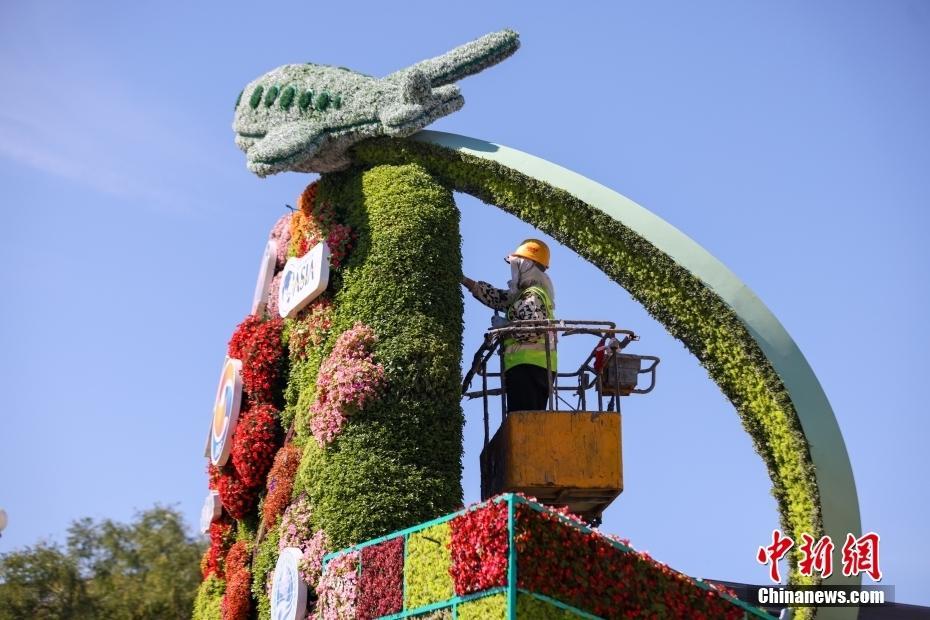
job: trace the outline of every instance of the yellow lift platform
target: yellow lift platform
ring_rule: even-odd
[[[523,493],[551,506],[567,508],[595,525],[599,524],[603,512],[623,490],[622,444],[620,397],[651,392],[655,385],[655,371],[660,358],[623,353],[623,349],[638,338],[632,331],[619,329],[611,322],[549,320],[545,321],[515,321],[488,331],[463,382],[462,391],[465,398],[482,398],[484,407],[484,446],[480,457],[482,500],[504,492]],[[495,356],[502,357],[502,341],[516,333],[542,333],[546,341],[547,354],[559,337],[586,334],[598,337],[598,342],[576,372],[556,373],[551,385],[548,409],[543,411],[507,411],[505,377],[499,372],[490,372],[486,366]],[[490,438],[489,397],[500,396],[502,425]],[[559,395],[568,391],[577,399],[574,407]],[[638,385],[640,375],[650,375],[649,385],[640,389]],[[468,391],[475,377],[481,377],[481,390]],[[489,387],[489,379],[498,383],[500,387]],[[560,411],[560,402],[569,408]]]

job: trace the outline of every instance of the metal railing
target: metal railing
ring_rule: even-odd
[[[552,368],[552,357],[556,350],[559,336],[591,335],[600,339],[575,372],[548,372],[548,409],[558,411],[560,401],[573,411],[620,411],[619,397],[634,394],[649,393],[655,386],[658,357],[621,353],[625,346],[640,339],[633,331],[616,328],[615,323],[607,321],[565,320],[527,320],[509,322],[505,326],[489,329],[485,334],[484,341],[475,354],[470,368],[463,379],[462,394],[466,399],[482,398],[484,419],[484,444],[489,443],[489,396],[500,396],[502,421],[507,418],[506,377],[502,370],[504,366],[504,341],[517,335],[528,334],[542,336],[545,350],[547,367]],[[499,358],[501,371],[488,372],[487,364],[496,354]],[[642,374],[650,374],[649,387],[638,388],[638,377]],[[576,406],[570,405],[559,392],[572,392],[577,399]],[[481,390],[468,391],[475,376],[481,377]],[[489,387],[489,379],[498,379],[499,387]],[[603,358],[598,368],[594,368],[599,352]],[[594,391],[595,398],[589,400],[587,393]],[[605,410],[604,398],[610,396]],[[589,404],[596,404],[596,409],[589,408]]]

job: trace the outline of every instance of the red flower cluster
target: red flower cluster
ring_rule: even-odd
[[[209,531],[210,545],[201,562],[202,577],[206,579],[210,574],[214,574],[219,578],[223,578],[225,574],[224,565],[226,556],[234,540],[234,533],[231,520],[224,514],[221,518],[211,523]]]
[[[266,529],[270,528],[274,523],[275,519],[284,512],[290,502],[294,479],[301,460],[302,452],[298,447],[289,443],[279,450],[275,458],[267,479],[267,491],[262,508],[262,522]]]
[[[250,617],[251,599],[251,575],[249,569],[250,555],[246,541],[238,541],[232,546],[226,559],[226,567],[227,581],[225,593],[221,604],[222,616],[223,620],[246,620]]]
[[[450,571],[454,584],[456,594],[460,596],[507,584],[508,566],[508,506],[506,502],[491,502],[479,508],[468,512],[450,521],[452,565]]]
[[[360,591],[357,603],[357,620],[368,620],[400,612],[403,608],[403,594],[404,540],[402,536],[378,544],[363,548],[361,555],[362,570],[359,585]]]
[[[271,466],[279,443],[277,418],[278,412],[271,404],[261,404],[241,412],[235,431],[231,448],[231,458],[233,465],[243,484],[249,487],[258,487],[262,485]]]
[[[237,328],[229,342],[228,355],[242,362],[242,380],[244,390],[253,403],[273,403],[276,396],[280,394],[280,385],[284,372],[284,347],[282,341],[283,320],[277,316],[264,321],[256,315],[249,315]]]
[[[254,505],[257,499],[259,489],[255,487],[250,487],[243,482],[233,466],[228,464],[221,468],[211,467],[211,476],[215,476],[216,480],[215,484],[223,507],[233,518],[238,519],[245,517]]]
[[[643,618],[656,617],[706,619],[735,619],[743,617],[743,610],[722,598],[716,591],[707,591],[697,586],[686,576],[650,558],[647,554],[620,550],[597,532],[586,532],[566,524],[555,514],[538,512],[520,503],[517,507],[515,534],[518,562],[518,587],[549,596],[603,617]]]

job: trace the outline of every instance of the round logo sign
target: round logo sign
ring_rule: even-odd
[[[242,392],[241,369],[241,361],[231,358],[227,358],[224,364],[214,404],[210,446],[211,460],[214,465],[219,466],[224,465],[228,459],[232,436],[234,432],[240,409]]]
[[[299,548],[289,547],[281,551],[274,571],[270,601],[272,620],[302,620],[306,614],[307,592],[307,587],[299,575],[298,564],[303,555]]]
[[[219,495],[216,491],[210,491],[204,502],[201,513],[200,522],[201,532],[206,535],[209,531],[211,523],[221,515],[222,511],[222,506]]]

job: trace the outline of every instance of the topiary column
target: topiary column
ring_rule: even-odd
[[[315,527],[324,530],[333,548],[339,548],[441,515],[461,505],[462,414],[459,396],[463,319],[459,214],[450,192],[418,165],[381,166],[326,175],[319,182],[317,200],[331,204],[357,237],[333,287],[330,330],[315,370],[292,369],[292,379],[300,388],[288,390],[296,401],[297,433],[305,447],[294,490],[294,496],[308,495]],[[347,382],[363,384],[377,374],[371,393],[344,396]],[[333,413],[333,405],[341,397],[350,405]]]

